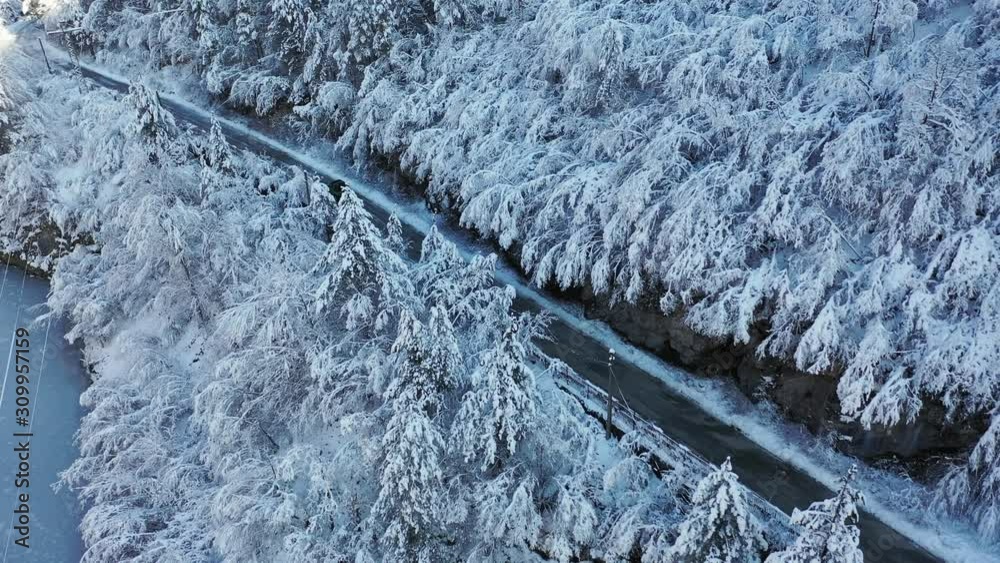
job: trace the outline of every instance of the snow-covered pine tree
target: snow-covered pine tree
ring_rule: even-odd
[[[381,543],[394,560],[405,561],[417,559],[423,561],[440,560],[432,554],[440,547],[433,536],[440,534],[446,499],[445,493],[444,440],[430,415],[416,403],[412,403],[403,398],[392,402],[392,413],[381,441],[382,456],[378,482],[381,487],[369,521],[374,536],[381,536]]]
[[[245,47],[240,51],[242,61],[246,62],[263,56],[260,40],[260,4],[253,0],[237,0],[235,6],[235,13],[231,23],[233,35],[239,44]]]
[[[233,151],[222,129],[221,123],[217,119],[213,119],[208,137],[204,140],[203,149],[201,156],[202,164],[219,172],[231,173],[233,170]]]
[[[466,461],[479,464],[482,471],[495,471],[514,455],[520,441],[533,430],[535,417],[538,409],[538,398],[534,374],[528,362],[528,353],[533,332],[528,324],[533,322],[527,315],[516,318],[496,319],[504,328],[494,347],[486,352],[480,364],[472,376],[472,389],[466,394],[452,429],[452,438],[456,450],[464,456]]]
[[[973,449],[967,465],[952,467],[938,487],[935,500],[936,505],[955,514],[970,515],[981,533],[984,537],[997,537],[1000,533],[1000,410],[992,412],[991,425]]]
[[[412,285],[404,272],[406,268],[401,258],[386,246],[386,237],[374,225],[362,201],[353,190],[345,188],[341,194],[332,228],[333,233],[326,252],[316,268],[324,277],[316,293],[316,308],[320,312],[338,308],[349,330],[371,330],[380,331],[390,326],[401,305],[409,303],[413,295]]]
[[[858,468],[852,467],[842,479],[840,488],[833,498],[814,503],[806,510],[795,509],[791,517],[791,524],[800,528],[801,533],[794,543],[782,551],[772,554],[766,559],[766,563],[863,563],[864,557],[860,547],[860,531],[856,525],[858,518],[858,504],[863,503],[863,495],[851,485]]]
[[[131,82],[125,104],[130,111],[129,122],[125,132],[128,137],[127,146],[137,149],[138,155],[153,163],[162,163],[172,152],[177,134],[177,127],[171,113],[161,106],[158,94],[151,88],[139,82]]]
[[[470,8],[468,0],[434,0],[434,11],[436,22],[445,26],[450,27],[457,26],[467,22],[472,16],[473,12]]]
[[[105,300],[115,304],[102,311],[98,308],[88,311],[88,321],[75,320],[93,335],[101,335],[114,327],[94,330],[89,321],[97,324],[110,322],[107,316],[122,313],[133,316],[156,313],[167,334],[174,336],[194,319],[205,321],[208,304],[200,293],[201,277],[208,270],[201,253],[205,250],[205,224],[196,203],[197,186],[195,170],[176,161],[174,147],[186,145],[187,139],[148,88],[134,83],[122,104],[109,104],[98,96],[77,113],[83,118],[80,126],[91,125],[90,118],[105,120],[94,124],[93,142],[80,149],[80,166],[89,172],[71,180],[86,197],[99,190],[89,206],[68,212],[59,220],[65,232],[75,237],[77,228],[85,228],[98,245],[80,248],[68,259],[76,270],[104,276],[108,283],[85,288],[85,299]],[[124,147],[122,159],[113,155]]]
[[[582,558],[584,550],[589,547],[595,538],[599,522],[598,513],[591,498],[589,498],[585,480],[586,472],[581,471],[576,477],[561,479],[559,483],[559,499],[550,521],[550,529],[546,535],[544,549],[553,558],[561,563],[565,563]]]
[[[84,53],[95,54],[98,44],[96,35],[84,27],[84,20],[86,16],[86,11],[79,3],[75,2],[67,8],[58,12],[60,16],[59,27],[67,31],[60,35],[71,52],[77,55]]]
[[[208,562],[211,558],[207,511],[194,503],[195,499],[203,500],[210,483],[207,473],[198,461],[201,450],[195,446],[195,437],[184,430],[190,410],[191,374],[173,358],[159,352],[160,342],[150,338],[122,336],[101,362],[115,362],[117,369],[104,371],[103,366],[98,368],[101,374],[81,397],[81,403],[89,410],[81,423],[79,443],[80,456],[60,477],[90,506],[81,522],[83,537],[90,547],[83,561],[136,561],[137,554],[148,550],[169,561]],[[104,465],[102,460],[115,459],[114,464]]]
[[[465,265],[455,245],[445,239],[434,224],[421,243],[420,258],[416,268],[415,283],[422,293],[421,297],[432,302],[440,303],[450,308],[454,306],[457,301],[465,296],[461,286],[464,276],[458,273]]]
[[[494,478],[480,483],[475,493],[476,503],[478,508],[476,546],[470,559],[487,563],[499,563],[522,559],[527,551],[537,545],[542,533],[543,521],[536,499],[538,483],[532,475],[520,476],[517,471],[508,470]]]
[[[380,439],[379,492],[368,523],[372,530],[385,530],[380,543],[398,560],[432,561],[441,557],[433,555],[440,547],[433,537],[440,533],[445,506],[444,438],[436,420],[444,392],[453,384],[458,358],[457,346],[448,321],[443,311],[435,307],[426,327],[408,311],[402,314],[393,353],[397,359],[395,373],[384,394],[390,413],[385,432]]]
[[[392,346],[392,354],[397,358],[395,372],[385,390],[385,399],[393,401],[401,400],[407,403],[415,403],[432,415],[437,413],[443,402],[443,395],[457,384],[458,371],[462,361],[453,327],[445,309],[435,305],[430,312],[430,318],[426,324],[422,323],[408,310],[401,315],[397,337]]]
[[[53,185],[51,176],[60,157],[61,149],[47,142],[43,110],[45,106],[33,96],[24,96],[26,84],[14,73],[15,61],[0,60],[0,247],[6,252],[15,252],[35,247],[36,237],[45,226],[52,226],[48,218]]]
[[[10,149],[10,144],[15,130],[14,125],[14,109],[15,105],[12,95],[13,74],[5,60],[0,60],[0,154],[5,153]],[[0,33],[2,30],[2,23],[0,23]]]
[[[310,14],[303,40],[303,64],[293,83],[292,99],[296,104],[304,101],[313,102],[317,96],[322,96],[321,92],[329,93],[334,84],[330,81],[340,78],[345,66],[345,52],[347,23],[349,12],[349,4],[340,2],[330,2],[320,6]],[[323,101],[316,101],[316,106],[324,106]],[[296,113],[305,110],[297,108]]]
[[[208,137],[203,139],[200,149],[200,159],[202,166],[200,177],[202,199],[206,197],[216,183],[220,182],[228,175],[232,175],[234,171],[234,158],[232,149],[227,140],[218,121],[213,119]]]
[[[597,71],[600,77],[594,105],[605,108],[613,102],[619,93],[625,88],[626,66],[624,53],[625,45],[625,30],[620,21],[610,20],[603,27],[599,59]]]
[[[402,224],[397,214],[395,213],[390,215],[386,228],[387,235],[386,239],[388,247],[394,252],[400,256],[405,258],[408,245],[404,237]]]
[[[764,539],[759,525],[749,509],[744,490],[732,468],[731,461],[727,458],[719,467],[700,481],[693,497],[691,510],[679,528],[678,537],[671,551],[671,561],[678,563],[701,563],[706,562],[729,563],[759,563],[761,552],[767,548],[767,543]]]
[[[182,4],[182,12],[189,21],[191,25],[192,37],[197,40],[207,33],[211,33],[213,25],[212,18],[213,0],[185,0]]]
[[[194,43],[194,57],[199,67],[204,68],[212,59],[221,41],[218,29],[213,19],[216,2],[212,0],[184,0],[179,16],[183,19],[189,31],[191,39]]]
[[[348,27],[349,38],[348,51],[357,65],[367,65],[389,50],[399,35],[403,4],[407,0],[350,0]]]
[[[516,19],[526,7],[526,0],[480,0],[480,4],[485,14],[497,19]]]
[[[273,49],[288,68],[286,70],[290,72],[296,72],[300,70],[305,47],[305,39],[309,21],[312,17],[312,10],[306,0],[270,0],[269,9],[271,20],[266,32]]]
[[[633,435],[626,435],[618,442],[619,449],[624,455],[602,474],[599,486],[602,502],[605,506],[606,516],[600,527],[600,537],[595,543],[601,547],[597,555],[608,561],[628,561],[639,551],[649,551],[655,555],[662,555],[668,551],[663,549],[665,525],[671,522],[670,512],[677,510],[677,498],[669,490],[667,484],[656,476],[652,469],[648,452],[639,452]],[[646,560],[659,563],[655,558],[647,557]]]

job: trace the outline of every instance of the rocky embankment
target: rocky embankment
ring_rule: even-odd
[[[849,439],[837,441],[838,446],[846,452],[870,459],[889,456],[915,461],[966,450],[984,431],[986,420],[956,423],[947,420],[943,406],[929,402],[912,423],[864,429],[859,423],[841,420],[837,388],[840,372],[834,371],[818,375],[800,371],[789,361],[757,355],[757,348],[767,335],[767,326],[757,326],[751,333],[751,341],[743,345],[698,334],[684,323],[684,311],[668,316],[660,312],[655,301],[641,301],[634,305],[627,303],[610,303],[606,296],[594,294],[589,287],[574,292],[572,297],[584,303],[588,316],[603,320],[631,342],[655,353],[666,360],[704,376],[733,378],[741,391],[755,400],[765,397],[775,403],[790,420],[804,424],[813,432],[835,432]]]

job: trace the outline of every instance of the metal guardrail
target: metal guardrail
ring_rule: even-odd
[[[682,485],[688,492],[688,499],[692,496],[699,480],[718,467],[680,442],[667,435],[658,427],[640,416],[620,401],[616,401],[612,422],[619,431],[632,434],[640,446],[669,466],[671,471],[680,472]],[[790,543],[797,534],[789,522],[789,515],[774,505],[755,491],[743,485],[748,502],[764,533],[772,545]],[[567,366],[566,369],[553,370],[555,383],[561,389],[579,400],[584,408],[595,417],[603,418],[607,401],[607,393],[593,383],[585,379]]]

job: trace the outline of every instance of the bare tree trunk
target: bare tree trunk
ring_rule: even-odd
[[[876,27],[881,8],[881,0],[875,0],[875,11],[872,18],[872,23],[870,33],[868,39],[866,48],[864,53],[866,58],[870,57],[874,44],[876,32]]]

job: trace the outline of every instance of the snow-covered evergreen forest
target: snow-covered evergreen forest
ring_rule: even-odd
[[[418,249],[407,249],[398,219],[378,226],[355,193],[231,147],[216,124],[208,133],[181,127],[162,106],[156,92],[137,82],[121,97],[70,74],[47,75],[11,48],[11,36],[0,22],[0,231],[3,253],[20,255],[51,275],[50,307],[73,326],[67,337],[80,342],[94,381],[80,399],[87,412],[79,432],[80,458],[63,473],[63,485],[78,495],[83,507],[84,561],[297,561],[572,561],[582,557],[613,561],[724,561],[748,563],[820,553],[833,541],[858,561],[857,492],[815,504],[807,513],[828,514],[788,547],[769,542],[728,462],[704,477],[691,498],[685,476],[654,466],[627,434],[619,442],[606,439],[602,426],[553,383],[553,371],[568,369],[537,350],[546,333],[546,318],[512,311],[513,289],[494,285],[495,255],[463,260],[455,246],[433,230]],[[56,240],[48,253],[38,252],[44,237]]]
[[[546,0],[215,1],[217,0],[56,2],[70,44],[103,60],[187,68],[212,93],[237,108],[292,119],[304,135],[328,134],[360,162],[373,157],[397,167],[425,188],[427,198],[512,252],[537,283],[590,287],[615,299],[651,302],[704,334],[743,343],[762,332],[757,353],[785,360],[810,373],[838,377],[842,414],[869,426],[912,421],[927,404],[943,406],[949,423],[983,425],[981,442],[941,482],[940,508],[973,518],[985,537],[1000,538],[999,381],[994,367],[1000,354],[1000,264],[997,148],[1000,144],[1000,5],[995,1],[866,0],[681,2]]]
[[[422,189],[428,200],[510,252],[538,285],[590,289],[615,301],[641,303],[682,318],[696,332],[742,344],[820,377],[836,377],[842,415],[865,426],[905,424],[931,405],[945,409],[947,422],[980,428],[981,439],[941,472],[935,509],[971,521],[986,541],[1000,541],[1000,124],[1000,2],[996,0],[613,0],[157,0],[33,0],[25,6],[67,31],[65,45],[109,65],[177,69],[233,108],[286,122],[303,136],[329,136],[360,165],[372,161],[397,169]],[[321,560],[347,557],[498,560],[531,550],[565,560],[581,553],[615,561],[638,549],[650,559],[753,561],[763,546],[738,513],[701,504],[736,497],[725,465],[698,488],[687,515],[664,480],[625,473],[648,471],[634,452],[613,450],[567,397],[546,382],[547,364],[532,343],[544,336],[544,320],[512,313],[509,290],[491,286],[492,258],[464,262],[440,236],[426,239],[415,264],[406,259],[396,224],[374,225],[349,190],[337,201],[318,180],[226,148],[221,136],[180,132],[149,90],[137,85],[121,103],[69,84],[48,87],[49,103],[73,108],[71,127],[54,133],[38,125],[46,108],[12,103],[18,86],[0,85],[0,147],[4,165],[3,226],[61,234],[60,248],[71,253],[54,268],[53,305],[73,320],[99,375],[84,400],[92,412],[80,433],[84,456],[66,475],[90,506],[85,537],[96,560],[208,557],[212,549],[228,560]],[[807,561],[814,548],[853,563],[855,492],[847,486],[834,498],[795,515],[805,534],[775,561]],[[50,134],[88,136],[52,142]],[[753,555],[705,555],[712,549]]]

